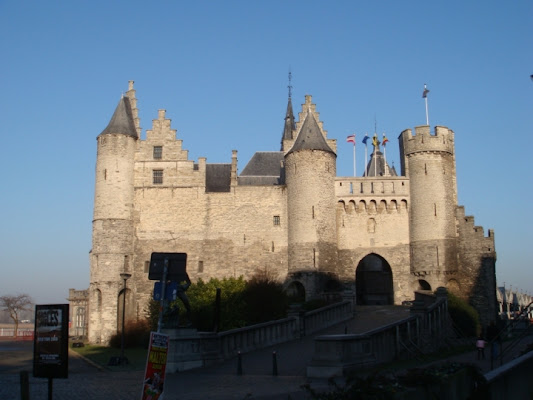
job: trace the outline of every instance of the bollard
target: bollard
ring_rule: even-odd
[[[240,351],[238,351],[238,356],[237,371],[237,375],[241,375],[243,374],[242,365],[242,355]]]
[[[29,372],[27,371],[20,371],[20,382],[21,400],[28,400],[30,399],[29,390]]]
[[[277,356],[276,351],[273,351],[272,355],[273,367],[273,368],[272,372],[273,376],[277,376],[278,374],[277,360]]]

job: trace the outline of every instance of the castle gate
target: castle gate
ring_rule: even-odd
[[[391,305],[394,301],[392,276],[392,272],[389,263],[382,257],[375,254],[369,254],[360,261],[356,271],[356,300],[358,305]]]

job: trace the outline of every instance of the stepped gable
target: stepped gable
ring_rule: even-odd
[[[302,150],[320,150],[334,154],[336,156],[335,152],[328,145],[312,112],[308,111],[297,138],[293,146],[287,154]]]
[[[284,156],[283,152],[256,152],[243,170],[238,179],[240,185],[275,185],[281,183],[281,178],[283,174],[282,167]]]
[[[206,164],[206,192],[230,192],[231,180],[231,164]]]
[[[137,130],[135,126],[131,105],[128,97],[123,96],[120,100],[110,121],[107,127],[101,132],[99,136],[107,134],[123,134],[134,137],[134,138],[138,138]]]

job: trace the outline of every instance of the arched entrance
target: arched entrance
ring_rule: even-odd
[[[135,311],[132,296],[132,291],[128,288],[124,293],[124,289],[120,291],[117,300],[118,301],[117,306],[117,332],[122,332],[122,327],[123,307],[125,303],[124,322],[127,326],[128,321],[135,320]],[[125,299],[123,298],[125,293]]]
[[[291,303],[301,303],[305,302],[305,298],[306,294],[303,284],[298,281],[292,281],[288,286],[286,290],[288,296]]]
[[[424,290],[431,291],[431,285],[425,280],[421,279],[419,280],[418,281],[418,290]]]
[[[375,254],[370,254],[363,258],[358,265],[356,272],[356,296],[358,305],[384,305],[393,304],[393,292],[392,273],[389,263],[383,258]]]

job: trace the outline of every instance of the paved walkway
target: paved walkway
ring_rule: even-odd
[[[305,375],[307,363],[311,360],[314,342],[312,337],[307,337],[301,340],[290,342],[270,348],[242,355],[242,375],[237,375],[237,359],[232,359],[215,366],[167,375],[164,400],[255,400],[299,400],[310,399],[300,387],[309,382]],[[140,399],[143,375],[143,371],[123,372],[112,372],[98,369],[86,363],[83,359],[72,352],[69,362],[69,378],[64,380],[53,380],[55,400],[107,400]],[[20,399],[19,370],[31,371],[32,353],[32,342],[0,342],[0,399]],[[404,307],[358,307],[356,318],[319,333],[360,333],[409,316],[409,311]],[[32,400],[47,398],[47,380],[30,377],[30,395]],[[454,357],[449,360],[478,364],[483,371],[490,371],[490,362],[488,351],[486,360],[477,362],[475,350],[473,352]],[[273,377],[273,354],[275,350],[277,359],[278,375]],[[325,381],[312,381],[312,387],[326,387]],[[525,344],[515,347],[515,352],[507,357],[515,357]],[[533,338],[529,337],[527,342],[533,342]]]

